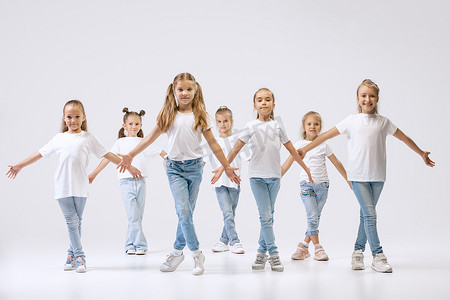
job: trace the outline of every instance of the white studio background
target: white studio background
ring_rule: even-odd
[[[122,122],[122,109],[125,105],[132,110],[145,109],[144,132],[149,132],[162,105],[167,87],[175,75],[181,72],[191,72],[202,86],[208,111],[212,115],[220,105],[226,105],[234,111],[236,130],[255,117],[252,104],[253,93],[260,87],[269,87],[276,95],[276,115],[280,115],[293,142],[299,139],[300,118],[310,109],[322,113],[325,131],[356,110],[355,92],[358,85],[365,78],[372,78],[381,88],[380,113],[388,117],[423,149],[431,151],[437,166],[433,169],[426,167],[418,156],[393,137],[388,138],[388,178],[378,206],[381,241],[387,253],[401,253],[416,244],[449,246],[449,198],[446,192],[449,164],[446,153],[449,146],[447,116],[449,105],[450,4],[445,1],[213,1],[12,1],[0,0],[0,125],[3,130],[0,164],[6,174],[8,164],[17,163],[47,143],[60,129],[63,105],[69,99],[80,99],[85,105],[89,129],[108,147],[112,146]],[[0,258],[7,259],[12,250],[37,255],[51,250],[63,257],[68,244],[65,222],[57,204],[53,199],[53,176],[58,161],[43,159],[23,170],[14,181],[0,176],[1,191],[0,214]],[[83,244],[88,256],[97,251],[122,251],[127,223],[114,167],[108,166],[92,185],[84,216]],[[330,163],[331,188],[321,223],[321,239],[331,255],[350,255],[358,224],[358,206],[354,196]],[[149,175],[147,201],[144,224],[151,251],[171,249],[174,240],[177,220],[171,195],[160,158],[150,161],[154,172]],[[299,199],[298,166],[294,166],[282,181],[275,214],[275,231],[282,255],[289,256],[306,229],[304,209]],[[195,222],[202,249],[208,249],[218,240],[223,222],[215,195],[209,184],[210,169],[207,165],[195,213]],[[244,246],[256,249],[259,232],[258,216],[244,165],[242,191],[237,213],[237,228]],[[336,154],[346,166],[346,140],[342,136],[329,141]],[[156,144],[160,147],[167,147],[164,135]],[[92,157],[91,170],[100,162]],[[282,149],[282,161],[287,157],[287,151]]]

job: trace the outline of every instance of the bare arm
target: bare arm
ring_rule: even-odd
[[[161,150],[160,155],[159,153],[160,157],[162,157],[165,161],[167,153],[163,150]]]
[[[124,172],[126,168],[130,166],[134,157],[140,153],[155,141],[162,133],[161,129],[156,125],[149,134],[142,139],[138,145],[127,154],[118,154],[118,156],[122,157],[122,161],[118,163],[117,169],[118,168],[120,168],[120,172]]]
[[[298,152],[303,159],[307,152],[313,149],[327,140],[332,138],[335,137],[340,134],[336,127],[332,128],[326,132],[321,134],[310,143],[304,147],[298,150]]]
[[[15,165],[8,165],[9,169],[10,168],[6,174],[10,179],[15,179],[15,178],[22,168],[34,163],[40,159],[42,158],[42,156],[39,152],[35,152],[25,159],[19,163]]]
[[[287,150],[291,153],[292,156],[299,165],[304,169],[308,176],[311,183],[315,183],[314,182],[311,176],[309,168],[305,165],[302,159],[297,151],[294,147],[291,141],[286,142],[288,143],[283,144]]]
[[[138,180],[143,178],[141,173],[140,170],[139,170],[133,166],[130,165],[129,167],[124,167],[124,169],[128,170],[135,180]],[[119,165],[121,162],[122,161],[120,157],[119,158],[116,154],[109,152],[103,156],[106,159],[112,162],[117,165]]]
[[[289,156],[283,164],[281,168],[281,176],[285,176],[284,175],[290,168],[295,160],[294,159],[292,155],[289,155]]]
[[[110,161],[108,159],[104,158],[103,158],[95,170],[88,176],[89,180],[89,184],[91,184],[95,179],[98,174],[108,165]]]
[[[212,129],[209,129],[205,131],[204,130],[203,135],[213,153],[222,165],[224,168],[227,175],[231,181],[237,183],[235,184],[239,184],[241,180],[240,179],[233,171],[239,169],[237,168],[232,168],[230,165],[229,161],[226,159],[220,146],[217,142],[211,130]],[[234,159],[235,155],[233,158]]]
[[[349,184],[350,189],[352,189],[351,185],[347,178],[347,174],[345,169],[344,167],[338,158],[333,154],[329,156],[328,157],[328,158],[332,163],[338,171],[347,182],[348,186]]]
[[[406,135],[399,129],[397,129],[395,133],[392,135],[395,137],[406,144],[408,147],[421,156],[426,165],[430,167],[434,167],[435,166],[435,162],[430,159],[429,156],[430,152],[425,151],[421,150],[411,138]]]

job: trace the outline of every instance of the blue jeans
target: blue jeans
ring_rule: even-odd
[[[127,215],[128,225],[125,246],[125,251],[130,250],[148,250],[147,242],[142,229],[142,221],[144,213],[146,192],[146,182],[144,178],[137,181],[132,178],[124,178],[120,180],[120,185],[122,197]]]
[[[240,191],[240,185],[237,189],[228,187],[222,185],[222,186],[215,188],[216,193],[220,208],[223,214],[224,225],[221,236],[220,241],[227,244],[233,245],[240,242],[237,233],[235,229],[235,220],[234,222],[235,215],[235,211],[238,203]]]
[[[166,171],[168,178],[170,187],[175,203],[175,207],[178,218],[178,223],[176,236],[176,240],[174,244],[174,249],[179,250],[183,250],[186,244],[191,251],[195,251],[199,249],[199,244],[193,222],[193,214],[195,207],[203,172],[203,159],[201,158],[183,161],[166,160]]]
[[[76,258],[80,257],[85,258],[81,243],[81,225],[82,217],[87,197],[66,197],[57,199],[67,224],[70,242],[70,246],[68,250],[68,255],[74,256]]]
[[[280,178],[250,178],[250,185],[257,204],[260,218],[261,228],[259,242],[259,247],[257,251],[260,253],[265,253],[268,251],[270,255],[278,254],[278,249],[275,243],[275,238],[273,228],[274,216],[274,207],[277,195],[280,188]]]
[[[307,230],[305,235],[309,237],[312,235],[317,235],[319,232],[319,223],[322,210],[326,202],[328,194],[329,184],[328,182],[316,183],[312,183],[304,181],[301,181],[300,184],[301,191],[300,196],[304,204],[307,216]]]
[[[383,252],[378,235],[377,228],[377,219],[376,206],[385,182],[361,182],[351,181],[351,185],[354,193],[360,205],[360,223],[354,249],[364,251],[368,240],[371,249],[372,255]]]

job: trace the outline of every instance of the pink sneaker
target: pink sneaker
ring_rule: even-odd
[[[326,253],[323,248],[320,244],[316,244],[318,245],[315,245],[315,253],[314,260],[321,261],[328,261],[329,259],[328,255]]]
[[[295,253],[292,254],[291,259],[294,260],[303,260],[311,256],[307,248],[300,242],[295,252]]]

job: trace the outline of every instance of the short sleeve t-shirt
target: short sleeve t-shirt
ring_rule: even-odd
[[[280,152],[281,144],[286,144],[289,140],[285,129],[277,120],[273,120],[265,122],[259,120],[255,120],[248,123],[243,131],[239,136],[239,139],[245,143],[249,143],[251,154],[249,166],[249,178],[255,177],[258,178],[281,178],[281,173]]]
[[[162,149],[158,148],[148,147],[146,149],[135,157],[133,159],[132,165],[141,171],[142,175],[146,178],[149,173],[148,172],[146,160],[152,157],[156,157],[161,153]],[[111,149],[111,153],[128,153],[138,145],[143,138],[137,137],[124,137],[118,139],[114,144]],[[132,176],[127,169],[124,173],[118,171],[118,175],[119,179],[126,178],[132,178]]]
[[[328,182],[329,180],[327,172],[326,163],[326,158],[332,155],[333,153],[329,145],[326,142],[321,144],[315,148],[309,151],[303,159],[304,163],[310,170],[312,178],[315,183]],[[302,140],[295,143],[294,147],[297,149],[302,148],[312,142],[310,141]],[[307,173],[301,167],[300,176],[301,180],[309,181]]]
[[[203,157],[203,150],[201,146],[202,136],[202,131],[200,127],[194,130],[195,117],[193,112],[189,113],[182,113],[178,111],[173,123],[169,128],[167,135],[169,144],[168,153],[168,158],[172,160],[179,161],[195,159]],[[207,122],[207,130],[211,128],[213,124],[211,119],[208,115]]]
[[[386,179],[386,139],[387,135],[393,135],[398,128],[387,118],[377,114],[361,114],[351,115],[336,125],[339,132],[347,136],[348,160],[347,176],[349,181],[375,182],[380,181],[384,182]]]
[[[55,199],[57,199],[74,196],[79,197],[88,197],[88,187],[89,183],[87,171],[87,167],[89,163],[89,156],[92,154],[99,158],[107,154],[108,150],[102,145],[95,136],[87,132],[83,131],[79,133],[58,133],[43,147],[38,151],[43,157],[48,158],[57,155],[59,156],[59,163],[56,170],[54,178],[55,190]]]

